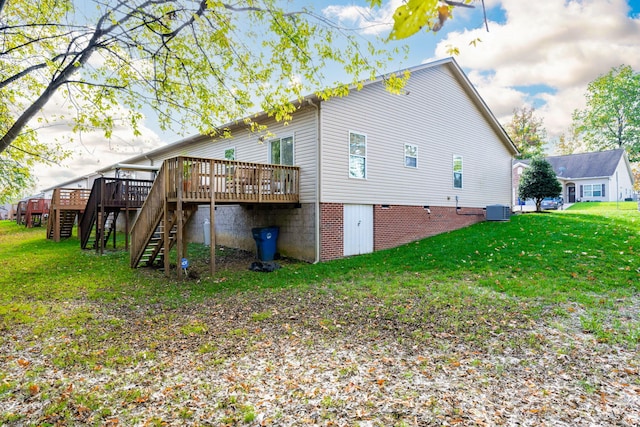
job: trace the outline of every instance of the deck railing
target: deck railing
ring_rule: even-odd
[[[101,186],[99,194],[99,203],[110,208],[138,208],[142,206],[153,184],[153,180],[145,180],[125,178],[100,178],[96,180]]]
[[[27,212],[38,213],[47,213],[49,209],[50,205],[50,199],[38,198],[28,199]]]
[[[209,159],[189,157],[177,157],[167,160],[167,196],[169,200],[177,200],[180,191],[182,200],[186,202],[200,202],[207,203],[211,201],[233,203],[251,202],[262,203],[299,203],[299,192],[300,172],[299,167],[282,165],[266,164],[217,159]]]
[[[84,210],[90,195],[92,189],[64,188],[54,188],[51,204],[51,209],[80,210]]]
[[[131,228],[130,259],[132,267],[136,266],[143,254],[145,248],[151,237],[154,233],[163,213],[165,192],[166,162],[160,169],[153,185],[142,207]]]
[[[102,222],[105,218],[99,213],[113,212],[128,209],[136,209],[141,207],[150,191],[154,181],[125,178],[113,178],[101,177],[94,181],[90,195],[86,205],[85,211],[79,223],[79,230],[81,246],[84,250],[87,246],[94,226],[96,227],[96,232],[104,226]]]
[[[44,216],[49,214],[50,204],[51,200],[42,198],[32,198],[27,201],[26,208],[26,212],[24,218],[24,224],[29,228],[36,226],[40,226],[42,222]]]
[[[173,242],[178,242],[178,255],[180,257],[183,228],[189,217],[200,205],[214,203],[299,203],[299,193],[300,171],[299,167],[191,157],[176,157],[165,160],[151,189],[131,229],[131,240],[130,261],[132,267],[136,267],[147,254],[151,253],[151,261],[161,250],[167,255]],[[172,236],[172,227],[177,226],[176,235]],[[168,271],[168,260],[165,259],[166,266]]]

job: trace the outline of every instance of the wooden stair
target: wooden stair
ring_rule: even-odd
[[[115,230],[119,211],[110,209],[104,212],[98,211],[95,216],[96,218],[85,237],[83,236],[82,242],[84,243],[83,249],[89,248],[98,249],[106,247],[109,241],[110,237],[114,236],[114,249],[115,247]]]
[[[209,205],[210,229],[211,242],[210,247],[210,273],[215,274],[215,206],[221,204],[298,204],[300,200],[299,194],[300,182],[300,167],[294,166],[254,163],[223,159],[212,159],[180,156],[169,159],[165,159],[131,229],[130,260],[131,267],[149,266],[163,261],[165,273],[169,277],[169,252],[175,244],[176,265],[180,264],[182,258],[186,258],[187,246],[186,225],[200,205]],[[183,271],[179,267],[177,273],[178,278],[182,277]]]
[[[163,164],[145,201],[131,229],[130,264],[132,268],[137,268],[140,264],[143,257],[151,244],[153,239],[156,245],[158,239],[154,240],[154,236],[163,218],[165,203],[166,203],[165,190],[165,165]],[[148,255],[145,259],[145,263],[152,263],[156,257]]]
[[[52,210],[48,221],[47,222],[47,239],[55,239],[55,225],[56,221],[59,221],[60,227],[60,238],[68,238],[72,236],[72,231],[79,213],[77,210]]]
[[[86,205],[84,213],[82,216],[78,226],[81,246],[82,249],[86,249],[88,245],[92,235],[94,225],[97,219],[98,211],[98,203],[101,197],[100,188],[100,184],[97,179],[93,184],[92,190]]]
[[[156,265],[166,262],[165,255],[178,242],[179,227],[183,227],[198,209],[198,204],[180,204],[168,201],[166,187],[166,168],[164,163],[131,229],[130,264],[132,268]],[[182,216],[182,225],[178,222]],[[179,205],[181,209],[180,215],[178,211]]]
[[[47,222],[47,239],[51,239],[57,242],[64,238],[68,238],[72,236],[73,228],[76,223],[76,218],[80,223],[80,219],[85,209],[90,193],[90,189],[82,188],[65,188],[59,187],[54,189],[49,212],[49,218]]]
[[[164,262],[165,250],[164,240],[165,230],[168,230],[169,235],[168,238],[169,243],[168,248],[170,250],[174,247],[177,241],[177,229],[178,225],[176,211],[172,209],[168,211],[170,216],[166,226],[164,218],[161,219],[151,236],[147,244],[143,249],[137,264],[135,267],[140,266],[148,266],[159,265]],[[197,206],[189,206],[184,211],[183,222],[186,223],[197,209]]]
[[[142,206],[153,184],[151,180],[146,180],[111,178],[102,177],[95,180],[83,214],[79,224],[79,231],[82,249],[93,248],[102,252],[111,237],[113,237],[113,247],[117,246],[115,237],[117,221],[120,212],[134,211]],[[128,235],[128,217],[125,217],[126,232]],[[125,243],[128,247],[128,238]]]
[[[49,214],[50,203],[50,199],[36,198],[32,198],[27,201],[26,213],[24,218],[24,225],[29,228],[41,226],[43,221],[44,216]]]

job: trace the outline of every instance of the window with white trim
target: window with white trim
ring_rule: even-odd
[[[351,178],[366,179],[366,165],[367,143],[367,139],[366,135],[354,132],[349,132],[349,177]]]
[[[270,155],[269,162],[273,164],[286,165],[294,165],[294,143],[293,136],[289,136],[281,138],[270,140]]]
[[[225,149],[224,154],[224,158],[227,160],[235,160],[235,147],[231,147],[233,148],[229,148]]]
[[[417,168],[418,151],[418,147],[416,145],[406,144],[404,146],[404,150],[405,166],[412,168]]]
[[[462,156],[458,155],[453,155],[453,188],[463,188],[463,161]]]
[[[602,197],[605,195],[604,184],[584,184],[581,189],[582,193],[581,197]]]

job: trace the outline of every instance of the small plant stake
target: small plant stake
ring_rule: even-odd
[[[189,265],[188,259],[184,258],[182,258],[181,261],[181,267],[183,270],[186,277],[187,275],[187,269]]]

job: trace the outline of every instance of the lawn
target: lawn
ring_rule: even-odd
[[[113,251],[101,256],[81,249],[76,237],[56,244],[44,238],[44,229],[26,229],[9,222],[0,222],[0,425],[328,425],[351,426],[493,425],[636,425],[640,423],[640,214],[635,203],[577,203],[566,211],[514,215],[509,222],[486,222],[386,251],[314,265],[285,260],[275,273],[263,273],[228,267],[224,260],[235,253],[227,249],[218,251],[221,269],[213,279],[205,275],[208,248],[191,244],[189,250],[193,271],[189,280],[166,279],[160,270],[129,269],[127,252]]]

